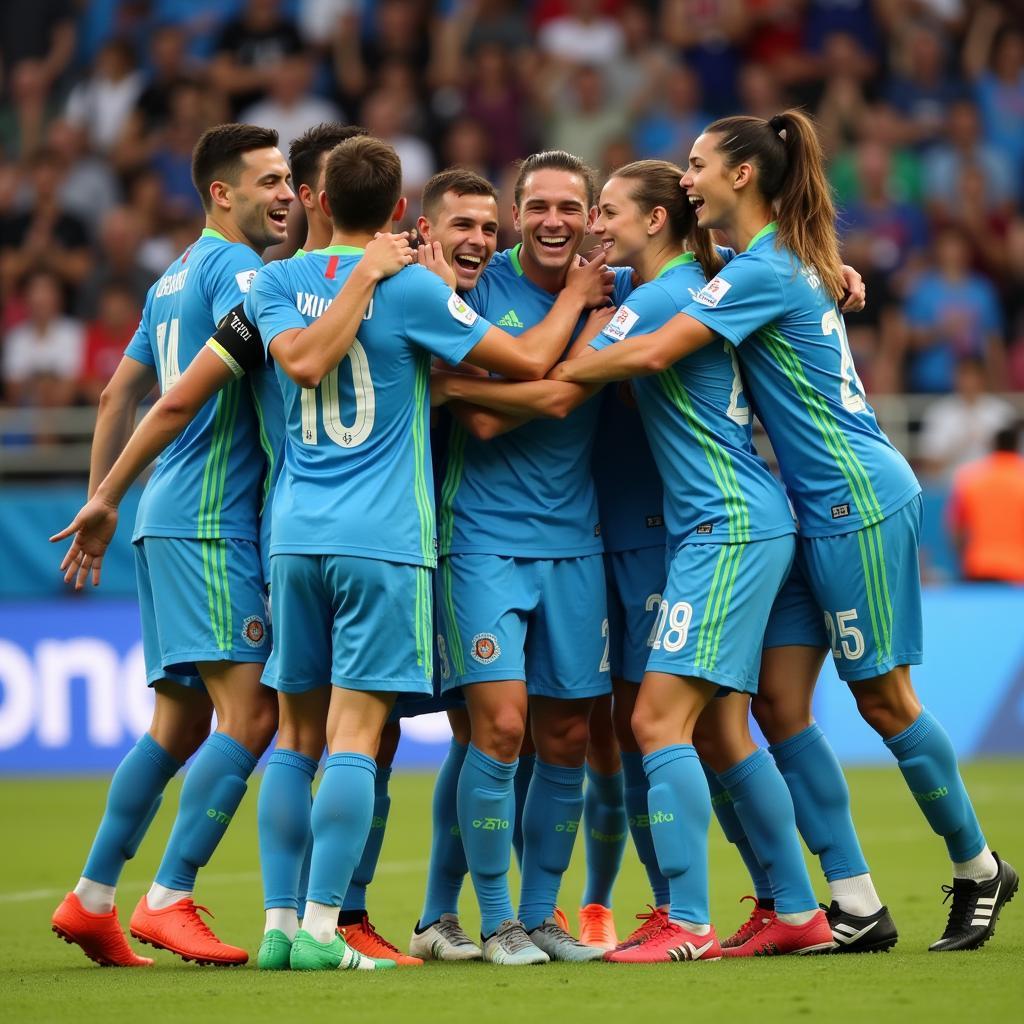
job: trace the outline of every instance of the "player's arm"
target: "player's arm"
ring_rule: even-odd
[[[368,244],[363,256],[349,276],[340,292],[323,315],[306,327],[288,329],[276,334],[271,343],[271,353],[284,372],[302,388],[314,388],[341,362],[353,344],[378,282],[396,273],[414,260],[408,240],[408,233],[379,235]]]

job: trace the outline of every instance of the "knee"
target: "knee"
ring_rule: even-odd
[[[621,750],[635,752],[638,748],[637,741],[633,731],[632,720],[632,715],[635,708],[635,703],[631,701],[628,705],[621,701],[616,700],[613,711],[613,723],[615,737]]]
[[[890,738],[910,727],[917,719],[921,712],[921,706],[912,689],[891,685],[869,685],[854,688],[854,695],[859,712],[867,724],[883,738]]]
[[[506,762],[514,761],[519,755],[525,732],[525,722],[523,716],[515,708],[503,708],[490,717],[483,729],[474,729],[473,742],[479,749],[498,760]]]
[[[468,745],[471,738],[471,733],[470,720],[467,712],[463,708],[449,710],[448,714],[448,718],[453,737],[456,742],[462,746]]]
[[[662,738],[662,730],[657,718],[650,714],[642,703],[637,702],[630,719],[630,725],[632,733],[640,749],[646,753],[658,747]]]
[[[219,728],[244,746],[257,757],[261,756],[278,730],[278,704],[276,692],[265,687],[260,687],[258,694],[251,700],[225,710],[223,720],[219,720]]]
[[[581,715],[563,719],[553,723],[535,723],[534,729],[538,755],[545,763],[576,767],[583,765],[586,758],[589,739],[589,725],[587,716]]]
[[[773,695],[759,694],[751,701],[751,710],[754,718],[769,743],[776,744],[796,735],[809,727],[813,720],[811,709],[808,704],[779,698]]]

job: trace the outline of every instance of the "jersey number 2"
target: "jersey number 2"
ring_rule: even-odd
[[[840,393],[843,406],[852,413],[864,412],[866,408],[866,400],[863,386],[856,371],[844,323],[836,310],[832,309],[825,313],[822,319],[822,331],[824,335],[835,334],[838,340],[841,354],[841,365],[840,370],[841,380]]]
[[[355,448],[365,441],[373,428],[375,417],[375,394],[365,350],[356,339],[342,362],[323,379],[317,388],[303,388],[301,394],[301,409],[302,415],[301,438],[304,445],[318,444],[317,393],[321,396],[324,430],[331,441],[344,448]],[[351,366],[355,404],[355,417],[349,426],[342,421],[340,403],[339,374],[346,359]]]

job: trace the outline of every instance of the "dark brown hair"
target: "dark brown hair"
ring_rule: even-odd
[[[335,147],[329,155],[325,170],[325,188],[335,226],[352,231],[378,229],[388,221],[401,195],[402,169],[398,155],[391,145],[370,135],[352,137]]]
[[[445,193],[451,192],[458,196],[470,195],[488,196],[497,201],[498,196],[495,188],[487,179],[470,170],[455,167],[444,170],[433,175],[424,185],[421,200],[421,213],[429,219],[435,215]]]
[[[526,180],[530,174],[543,169],[552,169],[565,171],[580,176],[584,182],[587,195],[587,204],[588,208],[595,204],[597,195],[596,177],[594,170],[578,157],[562,150],[548,150],[529,156],[520,163],[519,171],[514,188],[514,202],[519,207]]]
[[[658,206],[665,209],[672,239],[680,244],[689,243],[708,280],[716,274],[724,264],[716,249],[710,232],[697,226],[696,217],[679,183],[684,171],[680,167],[667,161],[649,159],[631,162],[614,171],[610,177],[627,179],[634,184],[630,196],[646,215]]]
[[[345,125],[335,122],[324,122],[309,129],[290,143],[289,160],[295,189],[304,184],[311,189],[315,187],[319,172],[321,156],[348,139],[368,134],[366,129],[355,125]]]
[[[773,205],[778,226],[777,244],[792,251],[804,265],[816,269],[827,291],[838,301],[845,292],[835,225],[835,210],[830,186],[825,175],[823,153],[813,121],[801,111],[792,108],[767,121],[753,116],[733,116],[714,121],[704,132],[722,136],[717,146],[729,168],[747,162],[757,169],[757,188]]]
[[[278,134],[275,130],[248,124],[229,123],[213,126],[202,133],[193,151],[191,171],[193,183],[200,197],[205,210],[211,208],[210,186],[214,181],[221,180],[236,184],[242,168],[242,157],[249,151],[276,147],[278,143]]]

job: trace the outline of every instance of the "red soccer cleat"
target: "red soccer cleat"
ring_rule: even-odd
[[[248,962],[248,953],[243,949],[221,942],[200,917],[199,910],[213,917],[207,908],[195,904],[191,898],[182,899],[162,910],[151,910],[145,895],[140,900],[130,920],[130,933],[141,942],[172,952],[186,961],[195,961],[198,965],[238,966]]]
[[[705,935],[696,935],[666,918],[658,929],[648,936],[645,941],[626,947],[621,947],[605,954],[604,960],[614,963],[653,963],[695,961],[716,961],[722,959],[722,950],[713,928]]]
[[[667,909],[649,906],[650,913],[637,913],[636,918],[642,922],[630,935],[616,946],[616,951],[622,950],[632,946],[640,944],[659,931],[664,924],[668,923]]]
[[[723,949],[732,948],[740,946],[770,924],[774,916],[774,910],[763,906],[754,896],[749,895],[742,898],[740,902],[748,900],[754,902],[754,907],[749,918],[734,933],[721,943]]]
[[[153,960],[147,957],[138,956],[130,947],[121,928],[115,907],[109,913],[97,914],[87,910],[74,892],[69,892],[51,917],[52,931],[69,944],[78,944],[88,958],[103,966],[132,967],[153,966]]]
[[[613,914],[611,909],[600,904],[592,903],[581,908],[579,914],[580,926],[579,941],[585,945],[610,950],[616,949],[618,942]]]
[[[807,955],[829,952],[836,946],[825,912],[819,910],[809,921],[801,925],[788,924],[780,921],[774,912],[768,925],[759,930],[741,945],[724,949],[725,957],[774,956],[781,955]]]
[[[337,931],[350,947],[360,953],[373,959],[384,959],[394,961],[397,966],[420,966],[425,962],[421,958],[403,953],[397,947],[380,935],[369,921],[368,916],[364,913],[361,921],[355,924],[339,925]]]

